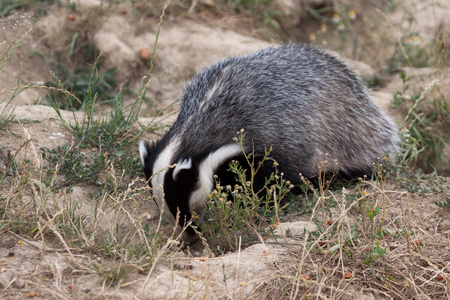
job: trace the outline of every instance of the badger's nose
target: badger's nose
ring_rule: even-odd
[[[189,233],[185,231],[182,235],[182,239],[183,243],[187,245],[191,245],[196,244],[199,240],[200,239],[198,235],[195,233]]]

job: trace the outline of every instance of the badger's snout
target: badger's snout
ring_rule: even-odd
[[[197,243],[200,239],[200,237],[194,232],[195,233],[190,233],[186,231],[182,233],[182,240],[185,245],[192,245]]]

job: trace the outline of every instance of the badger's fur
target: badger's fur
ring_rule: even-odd
[[[244,148],[247,153],[253,151],[263,157],[266,147],[272,146],[271,157],[278,162],[280,171],[284,172],[286,179],[296,184],[300,181],[299,172],[306,177],[317,175],[319,162],[324,160],[324,154],[328,153],[328,160],[337,160],[340,174],[351,176],[360,176],[371,173],[373,163],[385,153],[394,153],[397,148],[397,134],[396,125],[372,103],[367,90],[355,74],[338,59],[320,50],[306,46],[286,45],[262,50],[250,55],[225,59],[200,72],[185,89],[182,96],[178,118],[162,139],[152,147],[143,140],[139,146],[140,155],[145,174],[156,198],[165,200],[167,213],[173,217],[179,212],[181,226],[191,219],[191,212],[201,213],[202,208],[213,188],[215,173],[228,179],[221,180],[234,180],[226,171],[230,160],[242,158],[242,151],[232,139],[240,129],[245,129]],[[183,237],[189,243],[195,236],[193,229],[188,228]],[[272,170],[268,165],[257,174],[264,179]],[[330,163],[329,167],[332,172],[335,165]]]

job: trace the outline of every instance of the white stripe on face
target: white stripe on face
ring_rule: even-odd
[[[144,168],[145,166],[145,161],[147,158],[149,154],[147,151],[147,147],[146,143],[142,138],[139,143],[139,151],[141,163]]]
[[[238,144],[231,144],[222,147],[215,151],[210,153],[207,158],[200,163],[199,168],[199,181],[196,188],[191,195],[189,202],[189,207],[191,211],[195,211],[200,214],[203,204],[205,204],[208,198],[208,194],[213,190],[214,182],[214,174],[217,170],[224,162],[237,155],[243,152]]]
[[[154,164],[152,172],[153,176],[151,182],[153,190],[154,195],[161,204],[163,197],[164,179],[165,175],[170,164],[173,158],[175,151],[178,149],[180,142],[178,138],[174,137],[159,155]],[[171,216],[170,210],[168,210],[166,205],[166,212],[169,216],[173,218],[175,216]]]

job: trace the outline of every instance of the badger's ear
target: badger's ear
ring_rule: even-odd
[[[192,159],[190,158],[182,160],[180,160],[177,164],[177,165],[174,169],[172,176],[174,181],[177,181],[178,178],[181,173],[186,173],[186,171],[190,171],[190,170],[192,167]]]
[[[143,168],[145,169],[146,167],[146,162],[148,159],[151,153],[154,149],[154,145],[150,145],[147,140],[141,139],[139,143],[139,150],[141,163]]]

